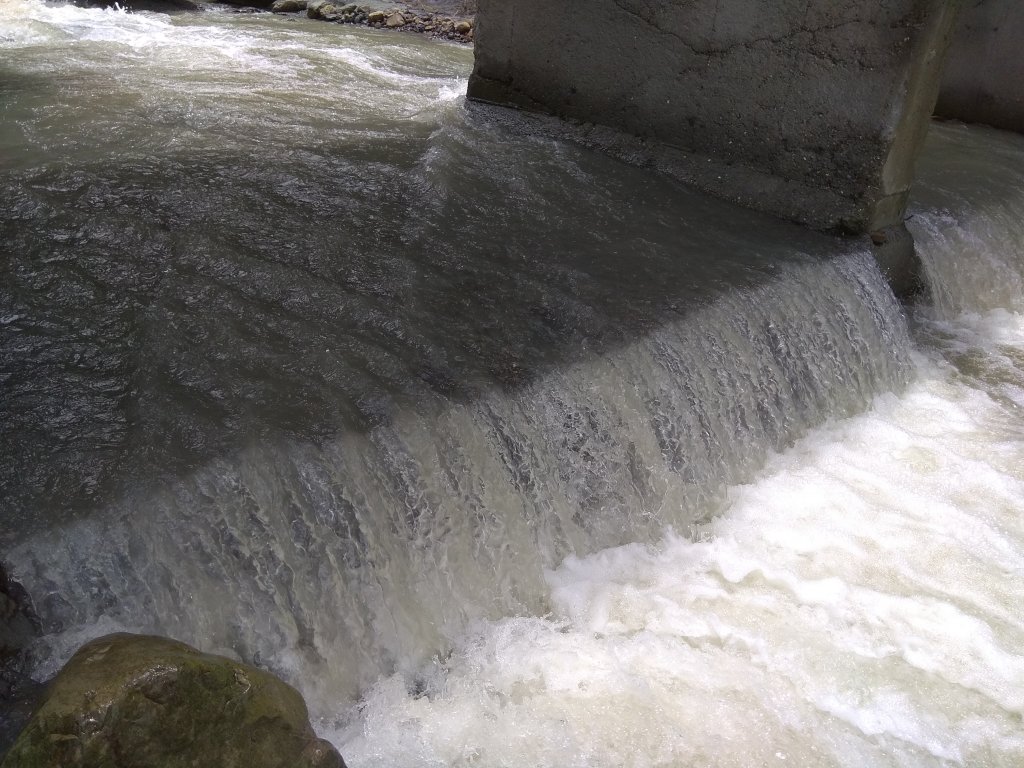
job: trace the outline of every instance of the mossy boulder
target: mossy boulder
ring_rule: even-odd
[[[51,682],[43,702],[6,757],[0,768],[333,768],[345,768],[339,753],[328,743],[317,738],[309,724],[307,708],[299,692],[267,672],[222,657],[202,653],[185,644],[160,637],[118,634],[94,640],[81,648]]]

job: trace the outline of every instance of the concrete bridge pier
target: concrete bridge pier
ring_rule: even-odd
[[[985,124],[1002,129],[1024,133],[1024,2],[1020,0],[966,0],[954,34],[946,65],[936,111],[938,116]]]
[[[479,0],[476,35],[476,63],[468,91],[471,98],[609,126],[650,139],[677,153],[684,178],[710,193],[822,230],[870,236],[897,290],[907,288],[913,272],[913,246],[902,222],[916,154],[924,138],[939,89],[941,68],[961,0],[775,0],[763,3],[732,0]]]

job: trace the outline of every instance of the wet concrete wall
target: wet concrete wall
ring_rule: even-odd
[[[676,165],[687,180],[719,196],[821,229],[855,232],[874,231],[901,222],[915,156],[937,96],[941,63],[959,4],[958,0],[893,0],[884,4],[862,0],[778,0],[766,4],[743,0],[479,0],[476,36],[476,65],[469,87],[469,97],[611,126],[683,150]]]
[[[968,0],[958,22],[949,53],[936,112],[940,116],[975,122],[1024,133],[1024,0]]]

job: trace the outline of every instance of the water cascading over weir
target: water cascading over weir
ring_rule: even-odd
[[[1024,144],[1016,135],[927,124],[955,2],[480,2],[476,52],[416,38],[289,17],[219,12],[173,17],[0,0],[0,149],[0,267],[0,560],[37,626],[24,666],[43,681],[85,640],[117,630],[162,634],[267,668],[296,685],[350,766],[536,766],[1017,766],[1023,753],[1024,627],[1016,594],[1024,569],[1022,409],[1024,405]],[[924,142],[924,177],[908,208],[932,303],[902,306],[890,288],[908,281],[897,261],[914,160]],[[471,97],[576,119],[576,126],[463,100]]]

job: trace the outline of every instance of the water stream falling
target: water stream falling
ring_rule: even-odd
[[[45,631],[32,656],[42,678],[85,639],[118,629],[157,632],[269,667],[303,690],[320,727],[353,766],[1021,766],[1024,757],[1024,315],[1024,138],[940,124],[932,131],[910,220],[925,263],[930,298],[905,313],[865,251],[701,197],[670,181],[461,100],[472,52],[452,45],[299,19],[218,12],[170,17],[0,0],[0,381],[0,544],[3,561],[32,597]]]

